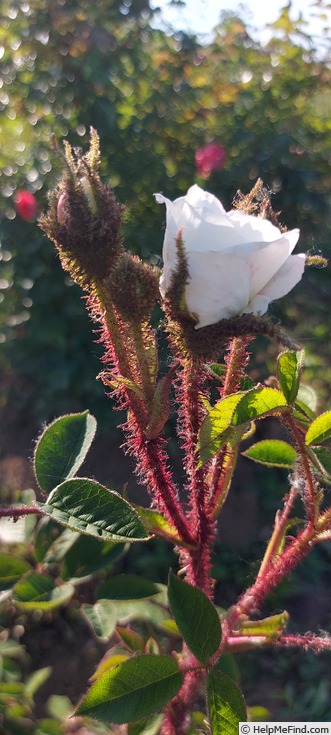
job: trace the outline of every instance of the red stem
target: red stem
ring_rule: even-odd
[[[201,396],[204,373],[201,364],[187,361],[181,376],[182,384],[180,396],[181,410],[181,434],[186,454],[186,469],[189,480],[188,492],[189,496],[190,514],[190,529],[195,539],[196,547],[194,551],[183,552],[181,558],[186,568],[186,573],[188,582],[202,589],[208,596],[212,598],[213,582],[209,573],[211,551],[216,532],[215,523],[208,508],[208,490],[205,478],[205,469],[198,467],[197,443],[201,423],[204,417],[204,411]]]
[[[273,567],[275,560],[280,554],[281,547],[284,540],[289,517],[298,494],[298,489],[293,485],[285,498],[284,507],[282,512],[278,511],[276,515],[273,532],[269,542],[256,579],[263,578],[266,573]]]
[[[317,654],[325,650],[331,650],[331,637],[326,634],[325,636],[318,636],[312,633],[308,633],[303,635],[283,635],[276,641],[276,645],[279,645],[287,647],[300,647],[306,650],[314,650]]]
[[[21,517],[23,517],[31,514],[40,515],[44,515],[42,510],[36,506],[19,506],[21,507],[13,506],[7,506],[3,507],[0,507],[0,518],[8,517],[13,519],[14,521]]]
[[[220,391],[222,399],[233,393],[239,388],[240,380],[243,376],[249,357],[247,350],[248,345],[252,340],[251,336],[246,338],[232,338],[226,359],[227,368],[222,388]],[[220,506],[222,501],[222,496],[226,496],[228,491],[229,485],[228,479],[231,474],[232,467],[225,463],[229,452],[227,447],[223,447],[220,452],[215,458],[212,471],[212,477],[210,485],[211,489],[211,498],[210,502],[211,512],[216,506]]]
[[[178,531],[183,541],[190,545],[195,545],[195,539],[188,526],[187,521],[176,496],[176,491],[169,476],[169,472],[165,464],[165,459],[162,444],[162,440],[156,439],[147,441],[143,438],[137,458],[141,472],[151,495],[153,496],[153,491],[161,506],[160,510],[166,510],[168,516]]]
[[[238,615],[234,615],[236,619],[240,614],[245,614],[249,616],[257,611],[267,596],[282,580],[290,574],[295,566],[310,552],[312,545],[315,531],[310,522],[284,551],[278,559],[262,577],[256,579],[255,583],[244,593],[236,607]],[[232,628],[235,619],[231,615],[230,624]]]
[[[194,545],[194,540],[183,512],[179,503],[177,490],[171,478],[166,462],[162,439],[147,440],[145,432],[149,420],[150,410],[148,403],[150,399],[150,388],[144,381],[142,387],[146,391],[141,397],[121,383],[112,391],[121,408],[126,408],[128,413],[128,421],[123,427],[126,433],[128,450],[136,459],[138,472],[144,482],[153,502],[159,509],[164,511],[175,527],[183,540],[190,545]],[[104,362],[111,365],[115,376],[127,378],[134,383],[136,373],[140,374],[140,363],[142,344],[137,338],[137,334],[131,334],[128,325],[123,324],[112,304],[109,295],[102,294],[89,299],[89,309],[94,320],[101,322],[102,328],[101,340],[106,348]],[[148,370],[145,363],[142,370]]]
[[[227,369],[221,393],[222,398],[235,392],[239,388],[240,380],[244,375],[244,371],[249,358],[247,351],[248,344],[252,341],[252,337],[242,338],[233,338],[231,342],[228,354],[226,358]]]
[[[192,707],[192,703],[198,698],[201,680],[204,673],[199,669],[194,671],[190,671],[185,674],[184,682],[178,694],[166,708],[165,715],[162,725],[162,735],[186,735],[189,725],[189,713]]]

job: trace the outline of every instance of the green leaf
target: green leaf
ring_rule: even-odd
[[[128,725],[128,735],[159,735],[163,717],[161,715],[156,717],[150,718],[140,721],[136,723],[132,723]]]
[[[45,517],[38,522],[34,543],[34,554],[37,561],[40,562],[44,561],[46,554],[60,535],[63,534],[64,530],[62,526],[56,523],[49,518]]]
[[[168,635],[169,636],[173,636],[177,638],[181,638],[182,637],[178,627],[176,623],[173,619],[168,619],[161,621],[158,626],[160,629],[165,631]]]
[[[327,447],[321,446],[314,446],[313,453],[317,456],[318,464],[322,466],[318,469],[324,470],[325,474],[331,476],[331,451]]]
[[[121,626],[117,626],[116,631],[121,640],[125,645],[131,652],[143,652],[145,648],[145,642],[143,638],[135,631],[128,627]]]
[[[238,684],[240,683],[240,670],[234,655],[232,654],[225,654],[220,657],[214,669],[215,670],[223,672]]]
[[[216,454],[225,443],[229,442],[234,446],[241,440],[243,431],[236,432],[236,426],[244,429],[246,425],[257,419],[283,411],[288,408],[284,395],[276,389],[260,387],[246,392],[242,391],[227,397],[215,405],[202,423],[199,436],[200,466]]]
[[[24,684],[21,682],[0,682],[0,703],[4,702],[8,699],[8,695],[18,696],[23,695],[24,697]]]
[[[16,641],[12,639],[5,640],[0,640],[0,655],[7,658],[20,658],[25,657],[25,649],[21,644]]]
[[[99,540],[127,541],[131,542],[145,540],[149,538],[137,513],[133,507],[118,494],[110,490],[91,479],[83,478],[76,478],[64,482],[53,490],[46,504],[40,504],[41,509],[54,520],[74,530],[101,539]]]
[[[61,724],[49,718],[43,718],[36,722],[36,730],[34,731],[34,735],[63,735],[63,728]]]
[[[69,549],[65,555],[61,569],[62,577],[65,581],[71,578],[79,578],[88,576],[108,567],[110,565],[122,555],[125,548],[124,544],[111,541],[100,542],[98,539],[83,534],[79,534],[74,543]]]
[[[292,404],[297,397],[304,360],[304,350],[298,351],[287,351],[280,354],[278,358],[277,373],[280,386],[288,404]]]
[[[317,417],[310,410],[308,406],[297,399],[294,404],[293,417],[297,423],[299,423],[305,430],[309,427],[311,423]]]
[[[227,675],[220,671],[212,670],[208,675],[207,683],[208,693],[208,705],[211,728],[212,735],[238,735],[239,729],[239,722],[246,722],[247,718],[245,702],[241,693],[237,686]]]
[[[289,617],[288,613],[285,610],[284,612],[271,616],[261,620],[253,621],[247,620],[243,621],[240,627],[240,632],[249,636],[266,636],[271,641],[276,640],[283,631],[287,624]]]
[[[324,441],[331,438],[331,410],[322,414],[312,423],[307,431],[305,440],[307,445],[312,445],[319,444]]]
[[[316,416],[315,412],[317,401],[315,392],[310,387],[301,385],[300,386],[297,397],[294,403],[294,408],[293,415],[294,419],[306,429],[310,426],[311,422],[315,420]]]
[[[156,597],[149,599],[145,599],[125,601],[117,600],[112,602],[116,606],[118,620],[124,623],[134,620],[150,621],[154,625],[158,625],[170,615],[165,608],[160,604],[155,604]],[[99,594],[100,588],[97,591],[97,598],[102,597]]]
[[[36,477],[41,488],[47,494],[65,480],[73,477],[81,466],[94,439],[97,424],[94,417],[86,411],[78,414],[70,414],[57,419],[45,429],[36,446],[34,461]]]
[[[281,440],[263,440],[256,443],[243,452],[242,455],[254,461],[268,466],[283,467],[289,469],[292,467],[297,458],[297,454],[294,448],[286,442]]]
[[[236,407],[244,395],[244,391],[228,396],[214,406],[203,421],[200,429],[198,446],[200,455],[200,463],[203,464],[218,452],[222,445],[232,433],[230,428],[233,414]]]
[[[318,402],[318,398],[317,394],[311,386],[301,384],[299,388],[297,399],[300,403],[304,404],[309,410],[312,416],[315,416],[316,411]]]
[[[247,707],[248,721],[251,722],[264,722],[272,719],[272,715],[270,711],[266,707],[259,705],[255,705],[253,706]]]
[[[55,719],[61,720],[61,722],[72,714],[73,706],[71,700],[65,695],[51,695],[47,701],[47,710],[50,715]]]
[[[128,659],[130,655],[128,651],[123,652],[122,650],[110,649],[113,651],[115,650],[115,653],[113,653],[109,656],[107,658],[103,657],[100,662],[96,669],[90,678],[91,683],[99,679],[101,675],[109,671],[110,669],[115,667],[122,663]]]
[[[226,374],[227,367],[225,364],[213,363],[208,366],[208,371],[211,375],[213,377],[218,378],[222,381],[223,381]]]
[[[207,367],[207,371],[213,379],[219,380],[219,382],[224,382],[224,378],[228,367],[224,364],[213,363]],[[245,375],[240,379],[239,384],[239,388],[244,391],[249,390],[254,387],[254,383],[250,377]]]
[[[178,533],[177,529],[163,516],[157,511],[153,509],[145,508],[135,505],[134,507],[142,520],[145,528],[149,534],[154,534],[159,537],[163,538],[176,544],[184,546],[187,548],[194,548],[184,543]]]
[[[324,446],[316,446],[312,447],[307,447],[307,452],[311,462],[312,462],[314,472],[319,479],[322,480],[323,484],[331,485],[331,450]]]
[[[94,605],[83,604],[81,609],[84,615],[95,634],[99,638],[106,640],[110,638],[115,629],[117,618],[117,614],[116,609],[109,600],[101,600],[103,599],[97,601]]]
[[[216,608],[204,593],[199,589],[178,578],[170,570],[168,588],[169,603],[176,622],[189,648],[199,661],[206,664],[217,650],[220,644],[221,638],[221,629],[220,622]]]
[[[100,585],[98,589],[98,597],[104,597],[113,600],[128,600],[148,598],[159,593],[159,589],[157,585],[150,581],[135,575],[127,574],[122,574],[120,575],[114,576]]]
[[[27,572],[31,570],[31,566],[28,562],[13,555],[7,554],[0,554],[0,590],[3,591],[12,588],[15,583]]]
[[[75,544],[81,536],[80,534],[62,526],[61,529],[62,533],[58,537],[52,544],[45,555],[44,559],[44,563],[51,564],[57,563],[61,562],[64,557],[70,552],[70,550]]]
[[[238,426],[269,415],[272,415],[287,408],[287,403],[282,393],[276,389],[260,387],[248,392],[243,395],[240,401],[235,407],[232,418],[232,426]]]
[[[13,590],[13,599],[16,604],[25,609],[47,611],[61,606],[69,601],[74,593],[74,589],[71,584],[67,584],[56,587],[53,579],[49,576],[32,572],[16,584]]]
[[[49,666],[37,670],[32,673],[28,677],[25,682],[25,692],[29,697],[33,698],[36,693],[39,689],[47,680],[50,676],[52,672],[52,668]]]
[[[183,682],[183,677],[175,660],[167,656],[142,655],[131,658],[102,675],[97,679],[88,692],[74,714],[92,717],[107,724],[114,723],[126,723],[141,719],[158,711],[171,699],[176,695]]]
[[[111,376],[111,378],[107,377],[107,371],[101,373],[100,377],[102,377],[104,384],[116,390],[121,386],[125,386],[128,390],[132,390],[140,399],[144,397],[143,393],[140,387],[135,383],[133,381],[122,376]]]

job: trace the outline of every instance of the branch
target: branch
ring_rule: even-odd
[[[41,516],[44,515],[42,510],[36,506],[4,506],[0,508],[0,518],[11,518],[15,522],[21,517],[25,517],[25,516],[33,514]]]
[[[294,634],[290,635],[283,635],[277,640],[275,644],[287,647],[293,647],[297,646],[302,648],[305,650],[314,650],[316,654],[326,650],[331,650],[331,636],[327,635],[318,636],[313,633],[309,633],[302,635],[298,635]]]

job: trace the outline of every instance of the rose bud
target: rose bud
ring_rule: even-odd
[[[64,157],[65,161],[64,174],[56,189],[49,194],[49,204],[47,212],[40,217],[39,223],[41,228],[55,244],[60,256],[63,268],[69,272],[72,278],[86,290],[90,291],[96,288],[110,273],[123,251],[121,228],[122,224],[123,206],[116,200],[112,187],[100,179],[99,172],[100,159],[99,140],[97,132],[91,129],[90,146],[89,151],[83,156],[80,151],[73,151],[66,143]]]
[[[172,284],[172,274],[176,272],[178,261],[177,235],[180,230],[187,261],[188,277],[185,289],[185,305],[189,313],[196,321],[196,329],[244,314],[264,315],[270,302],[287,294],[301,279],[305,264],[305,254],[291,254],[299,238],[299,229],[283,233],[268,220],[233,210],[227,213],[218,199],[195,185],[188,190],[187,195],[172,202],[159,193],[155,195],[157,203],[165,203],[167,210],[167,219],[163,250],[164,266],[160,281],[160,291],[164,299]]]
[[[37,201],[35,197],[32,193],[27,190],[20,190],[15,194],[14,198],[14,202],[16,210],[19,215],[23,220],[28,221],[32,221],[35,217],[37,213],[38,208]]]

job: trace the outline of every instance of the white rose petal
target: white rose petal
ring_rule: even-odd
[[[284,264],[263,288],[258,295],[253,298],[244,311],[264,314],[270,302],[286,295],[300,280],[303,274],[305,265],[305,254],[298,254],[288,258]]]
[[[249,300],[249,269],[247,264],[244,260],[233,255],[225,255],[220,258],[218,252],[210,252],[206,258],[205,253],[190,252],[188,261],[190,276],[190,280],[186,288],[186,304],[190,313],[198,319],[197,328],[215,323],[221,319],[227,319],[242,313]]]
[[[299,237],[299,229],[283,233],[269,221],[234,210],[227,213],[218,199],[195,185],[190,188],[185,196],[172,202],[161,194],[155,194],[156,202],[166,204],[167,219],[163,250],[164,267],[160,282],[161,295],[165,296],[171,284],[172,273],[176,270],[178,261],[176,239],[181,229],[188,264],[189,278],[185,294],[188,311],[197,319],[196,329],[245,313],[264,314],[271,301],[285,295],[298,283],[302,276],[305,262],[305,254],[291,255]]]
[[[246,243],[247,242],[271,242],[279,238],[279,229],[276,227],[268,220],[243,213],[239,210],[232,210],[226,215],[238,232],[240,232]]]

